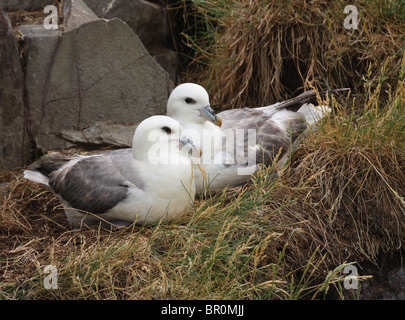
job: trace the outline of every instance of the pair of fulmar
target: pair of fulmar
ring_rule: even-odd
[[[153,116],[141,122],[135,131],[132,148],[117,150],[90,156],[79,156],[63,161],[44,162],[33,168],[24,171],[24,176],[28,179],[48,186],[62,201],[69,223],[76,228],[102,222],[118,226],[149,223],[167,222],[185,214],[189,211],[196,193],[201,193],[207,186],[211,191],[246,183],[257,170],[259,163],[271,163],[279,152],[283,153],[304,129],[313,124],[331,111],[327,106],[316,107],[306,102],[315,97],[314,91],[308,91],[290,100],[259,108],[232,109],[215,114],[210,105],[208,94],[204,88],[196,84],[186,83],[178,86],[172,91],[167,104],[167,116]],[[295,106],[296,111],[286,109]]]

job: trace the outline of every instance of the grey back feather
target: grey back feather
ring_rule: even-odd
[[[281,153],[286,151],[290,143],[294,141],[298,136],[306,127],[304,116],[299,113],[290,112],[292,116],[286,118],[286,125],[288,131],[283,130],[272,120],[272,116],[260,110],[250,109],[235,109],[230,112],[225,114],[225,117],[221,118],[223,122],[221,129],[224,134],[223,143],[224,150],[226,150],[226,139],[235,139],[234,159],[242,159],[247,157],[249,145],[248,140],[249,134],[249,130],[255,130],[256,136],[255,144],[257,144],[261,147],[256,152],[256,163],[268,163],[273,160],[281,149]],[[240,134],[243,130],[243,139],[237,140],[238,130]]]
[[[124,149],[97,156],[87,157],[82,159],[72,166],[65,169],[56,170],[50,175],[49,184],[54,191],[71,204],[73,208],[97,214],[104,213],[125,199],[128,195],[129,181],[141,190],[144,186],[142,181],[136,173],[136,169],[133,166],[132,149]]]
[[[267,163],[273,160],[281,149],[280,156],[285,152],[290,144],[294,142],[297,138],[306,128],[305,115],[295,111],[310,100],[316,98],[317,94],[314,90],[309,90],[293,98],[267,107],[255,108],[232,109],[223,111],[218,114],[222,121],[221,129],[225,135],[223,146],[225,149],[225,141],[231,135],[226,133],[231,131],[235,137],[237,129],[242,129],[244,132],[243,146],[235,145],[234,157],[241,153],[239,156],[247,156],[248,152],[248,129],[254,129],[256,132],[256,143],[261,147],[256,153],[256,163]],[[290,114],[283,119],[287,131],[283,130],[272,120],[272,116],[279,110],[288,108],[292,109]],[[347,88],[343,88],[318,92],[322,96],[331,93],[350,90]]]

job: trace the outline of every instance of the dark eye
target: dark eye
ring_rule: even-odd
[[[185,100],[186,103],[189,104],[193,103],[196,101],[194,99],[187,97]]]
[[[162,130],[166,132],[168,134],[170,134],[172,130],[170,130],[172,129],[166,126],[161,128],[163,129]]]

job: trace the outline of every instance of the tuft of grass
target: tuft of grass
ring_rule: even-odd
[[[170,224],[144,227],[132,227],[114,232],[100,228],[92,228],[84,230],[71,230],[59,206],[54,206],[55,196],[36,185],[22,180],[16,174],[4,194],[3,210],[4,226],[19,210],[22,227],[2,229],[2,236],[8,240],[0,248],[0,262],[3,271],[0,277],[1,299],[297,299],[317,297],[334,283],[341,281],[342,275],[335,274],[324,279],[317,276],[322,273],[321,261],[316,253],[303,265],[291,265],[288,260],[289,243],[285,241],[285,236],[293,226],[279,224],[272,218],[282,214],[283,209],[270,209],[273,195],[279,188],[275,180],[264,179],[267,168],[263,168],[263,175],[258,175],[250,187],[232,189],[197,200],[193,211],[187,216]],[[45,289],[44,282],[46,275],[43,268],[48,265],[54,265],[58,271],[58,289]],[[48,206],[24,206],[23,211],[15,202],[33,205],[34,198],[41,198],[39,202]],[[287,237],[293,237],[294,232]]]
[[[296,0],[286,1],[240,0],[192,0],[189,10],[195,18],[189,22],[191,26],[183,32],[184,42],[192,49],[194,62],[190,65],[187,80],[200,83],[209,89],[213,105],[221,109],[264,106],[289,98],[300,91],[308,89],[308,81],[320,89],[350,87],[362,99],[363,88],[360,79],[367,76],[369,70],[379,70],[382,63],[389,57],[390,72],[385,75],[391,84],[396,82],[404,49],[405,30],[404,7],[401,1],[380,1],[360,0],[355,3],[360,21],[357,29],[345,29],[344,21],[348,14],[344,13],[346,1],[329,1],[319,0],[308,2]],[[378,84],[381,74],[375,74],[371,80],[373,90]]]
[[[359,114],[349,112],[335,100],[322,102],[332,104],[335,113],[323,122],[317,130],[309,132],[301,142],[291,160],[285,181],[286,186],[293,187],[301,186],[299,198],[307,205],[314,208],[317,213],[309,224],[316,243],[322,243],[331,256],[342,262],[346,256],[358,262],[365,260],[377,263],[376,259],[381,254],[394,251],[401,246],[405,238],[405,99],[404,77],[402,73],[399,81],[387,93],[387,99],[382,104],[379,97],[383,82],[372,91],[362,107],[358,106]],[[405,65],[403,58],[402,71]]]

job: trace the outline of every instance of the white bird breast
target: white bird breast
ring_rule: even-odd
[[[180,150],[180,143],[178,135],[174,134],[167,136],[151,132],[148,136],[148,141],[153,143],[149,144],[148,153],[148,162],[152,164],[190,164],[190,157],[187,156],[187,152]]]

